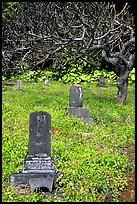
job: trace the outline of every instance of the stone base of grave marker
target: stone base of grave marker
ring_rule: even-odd
[[[106,85],[105,84],[101,84],[101,83],[97,86],[102,87],[106,87]]]
[[[85,122],[83,123],[92,124],[93,124],[93,120],[90,118],[89,113],[89,109],[88,108],[78,107],[79,108],[75,107],[69,107],[68,110],[68,115],[70,116],[74,116],[78,118],[79,118]]]
[[[76,116],[78,118],[83,118],[81,117],[85,118],[89,118],[89,109],[88,108],[78,107],[70,107],[69,106],[68,111],[69,116]]]
[[[32,192],[38,187],[45,187],[49,189],[49,192],[52,192],[53,188],[54,185],[55,187],[55,182],[58,175],[55,171],[54,168],[54,160],[49,157],[27,157],[29,158],[25,158],[23,164],[23,172],[21,173],[15,173],[11,175],[11,186],[19,185],[22,184],[29,185]]]
[[[84,123],[92,125],[93,123],[93,119],[91,118],[83,118],[81,119],[85,122]]]
[[[11,180],[10,178],[11,186],[22,185],[22,184],[30,186],[30,189],[33,193],[35,189],[39,187],[43,187],[48,188],[49,192],[52,192],[53,190],[54,185],[55,187],[55,182],[57,177],[57,173],[15,173],[11,175]]]

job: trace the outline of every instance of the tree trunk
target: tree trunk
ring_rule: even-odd
[[[123,75],[119,77],[117,86],[118,90],[118,92],[116,96],[113,98],[115,99],[117,103],[124,104],[125,104],[127,96],[128,81],[128,77],[130,72],[131,71],[127,70],[126,71]]]

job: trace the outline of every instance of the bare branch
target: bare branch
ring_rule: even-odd
[[[11,23],[7,18],[7,23],[3,26],[2,31],[3,51],[6,58],[2,57],[2,66],[8,67],[18,69],[17,65],[21,62],[26,62],[34,66],[39,65],[51,57],[58,57],[62,52],[64,55],[71,54],[73,59],[78,57],[84,60],[84,55],[89,56],[92,60],[92,64],[96,64],[102,60],[115,65],[118,63],[123,64],[129,66],[133,66],[134,59],[133,54],[135,41],[134,32],[135,29],[133,17],[129,12],[129,7],[127,2],[120,11],[114,3],[106,2],[28,2],[28,7],[14,15],[13,21]],[[131,54],[131,49],[133,50]]]

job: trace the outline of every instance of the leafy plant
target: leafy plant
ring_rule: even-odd
[[[127,102],[124,106],[116,105],[113,99],[113,94],[117,91],[116,87],[108,87],[102,90],[93,83],[90,85],[82,84],[83,92],[83,107],[89,108],[90,112],[90,117],[94,119],[94,124],[90,125],[83,123],[80,119],[73,117],[68,117],[67,112],[69,105],[69,96],[70,84],[66,84],[51,80],[50,86],[44,87],[41,82],[35,83],[23,83],[23,92],[16,91],[16,86],[7,87],[2,98],[2,130],[3,134],[2,139],[2,196],[3,202],[63,202],[104,202],[106,195],[111,194],[114,202],[119,202],[119,198],[120,192],[126,188],[127,184],[127,172],[134,171],[134,161],[128,161],[127,156],[127,148],[133,148],[135,143],[134,137],[135,133],[134,123],[135,119],[134,110],[135,112],[134,101],[134,86],[129,85],[129,93],[127,98]],[[28,141],[29,137],[28,128],[29,114],[35,111],[45,111],[51,114],[51,154],[54,158],[56,171],[60,173],[56,183],[54,194],[51,196],[46,193],[33,193],[27,189],[22,190],[20,185],[10,188],[10,175],[15,172],[22,172],[22,161],[28,154]],[[43,71],[39,76],[45,77],[46,72]],[[37,75],[38,73],[33,72],[29,76]]]
[[[40,82],[45,81],[43,80],[47,77],[52,80],[57,79],[58,73],[53,72],[49,71],[42,71],[40,70],[36,71],[32,70],[34,71],[25,72],[22,74],[16,74],[9,79],[14,80],[23,80],[25,82]]]

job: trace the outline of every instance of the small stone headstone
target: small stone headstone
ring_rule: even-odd
[[[17,86],[16,90],[22,90],[22,81],[21,80],[17,80]]]
[[[23,162],[23,172],[21,173],[15,173],[11,175],[11,184],[12,186],[22,184],[28,185],[30,186],[30,190],[33,191],[38,187],[43,187],[47,188],[51,193],[53,189],[53,186],[55,186],[55,181],[57,177],[57,174],[54,169],[54,162],[53,158],[50,157],[51,135],[50,131],[51,127],[51,117],[49,113],[41,111],[38,112],[34,112],[30,114],[29,136],[29,144],[28,151],[29,149],[29,154],[28,158],[25,158]]]
[[[45,78],[44,82],[44,86],[49,86],[49,79],[47,78]]]
[[[86,123],[88,124],[92,124],[93,122],[94,121],[90,118],[89,114],[89,110],[90,109],[86,108],[81,107],[83,106],[82,95],[83,97],[82,88],[79,84],[75,84],[70,87],[69,103],[70,107],[68,109],[68,114],[69,116],[73,116],[81,119]]]
[[[100,77],[99,82],[99,87],[105,87],[105,81],[103,73]]]
[[[115,85],[113,84],[113,80],[110,80],[110,86],[111,86]]]

